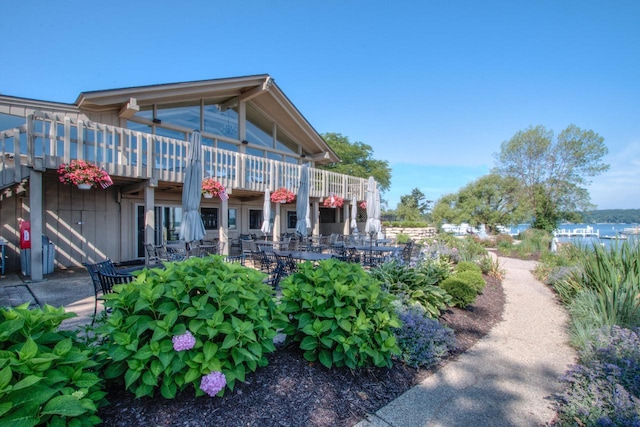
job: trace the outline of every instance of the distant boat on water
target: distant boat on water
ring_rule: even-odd
[[[623,234],[619,234],[617,235],[605,235],[599,236],[600,239],[615,240],[627,240],[628,238],[628,236]]]
[[[640,226],[638,225],[637,225],[633,227],[628,227],[619,232],[624,235],[640,235]]]

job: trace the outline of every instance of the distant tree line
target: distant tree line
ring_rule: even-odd
[[[605,210],[596,210],[583,213],[582,216],[585,223],[640,223],[640,209],[607,209]]]

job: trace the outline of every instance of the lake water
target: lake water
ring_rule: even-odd
[[[602,237],[618,237],[625,228],[636,228],[639,224],[617,224],[607,223],[603,224],[589,223],[580,223],[576,224],[559,224],[558,229],[572,230],[578,228],[583,228],[592,227],[594,231],[599,232],[600,238],[596,237],[557,237],[561,243],[570,242],[579,245],[585,245],[590,246],[595,243],[610,247],[626,240],[608,239]],[[511,234],[516,234],[529,228],[529,224],[520,224],[516,226],[511,226]],[[626,241],[637,243],[640,239],[640,235],[627,235],[628,239]]]

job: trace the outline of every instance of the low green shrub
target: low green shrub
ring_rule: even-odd
[[[0,427],[45,425],[56,426],[92,426],[102,423],[96,414],[99,406],[106,405],[104,383],[94,371],[99,364],[93,358],[99,358],[95,348],[85,345],[74,332],[57,330],[62,321],[75,316],[74,312],[65,314],[63,307],[57,308],[45,305],[43,309],[28,310],[28,303],[12,309],[0,309]]]
[[[508,234],[507,234],[500,233],[495,236],[495,241],[496,245],[500,246],[501,245],[505,246],[508,245],[512,245],[514,240],[512,236]]]
[[[486,282],[483,277],[481,272],[477,271],[468,270],[453,274],[457,279],[464,281],[470,285],[476,292],[478,294],[482,293],[486,285]]]
[[[425,259],[415,267],[400,263],[396,261],[388,262],[370,270],[371,276],[380,281],[385,290],[397,297],[409,306],[418,305],[426,312],[429,317],[436,318],[451,304],[451,297],[442,289],[435,285],[440,281],[442,272],[438,272],[435,267],[431,269],[425,266],[438,264],[437,260]]]
[[[455,272],[458,273],[469,271],[478,272],[476,273],[482,274],[482,270],[480,266],[474,262],[466,261],[462,261],[455,265]]]
[[[106,379],[122,379],[126,388],[138,397],[152,396],[158,388],[162,396],[168,399],[190,386],[194,386],[196,396],[218,394],[223,394],[225,385],[233,390],[236,380],[243,382],[246,374],[268,364],[266,354],[275,350],[273,339],[278,329],[284,326],[286,319],[279,311],[272,287],[263,284],[264,274],[237,264],[225,263],[219,255],[205,258],[194,258],[181,262],[168,263],[165,269],[143,270],[133,283],[116,287],[114,294],[107,295],[106,306],[113,309],[105,324],[99,330],[108,337],[106,349],[111,360],[104,371]]]
[[[282,291],[281,305],[284,314],[288,315],[290,322],[284,329],[288,342],[296,342],[304,352],[305,360],[318,361],[328,368],[346,366],[352,369],[369,366],[388,367],[392,366],[392,356],[400,353],[393,332],[400,324],[391,304],[394,298],[382,289],[379,282],[362,269],[359,264],[346,263],[333,259],[321,261],[316,268],[312,263],[299,264],[297,272],[289,276],[280,283]]]
[[[476,301],[478,293],[472,285],[463,279],[459,278],[460,274],[454,274],[443,281],[439,286],[443,289],[452,297],[452,305],[464,308]]]

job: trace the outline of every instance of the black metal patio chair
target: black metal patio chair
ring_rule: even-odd
[[[95,298],[92,325],[94,325],[97,314],[97,306],[99,300],[103,300],[102,296],[105,294],[103,285],[100,276],[102,274],[106,275],[127,277],[131,278],[129,281],[133,280],[133,276],[129,273],[123,272],[118,272],[110,258],[106,260],[95,264],[87,263],[82,263],[88,271],[92,280]]]

